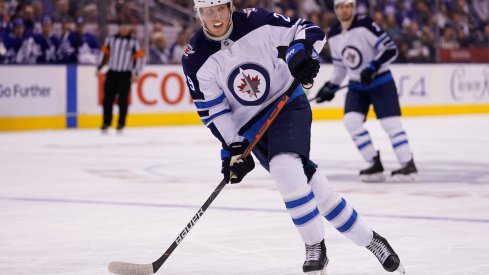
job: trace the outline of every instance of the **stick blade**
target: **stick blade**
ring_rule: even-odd
[[[154,274],[153,268],[152,264],[135,264],[120,262],[111,262],[109,265],[108,269],[111,273],[123,275],[145,275]]]

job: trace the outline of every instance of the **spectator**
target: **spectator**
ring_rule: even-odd
[[[85,21],[83,17],[79,17],[76,22],[75,40],[74,44],[77,48],[77,59],[79,64],[97,64],[97,59],[100,53],[99,49],[99,45],[95,37],[90,33],[85,33]]]
[[[59,37],[58,37],[52,33],[52,20],[49,16],[45,16],[42,21],[41,32],[41,34],[45,41],[46,45],[45,49],[44,50],[45,59],[46,63],[56,63],[57,59],[56,58],[56,52],[59,46],[60,42],[60,41]]]
[[[35,23],[34,13],[34,9],[31,5],[27,5],[22,9],[21,16],[24,22],[25,30],[25,31],[27,35],[31,35],[34,31]]]
[[[12,64],[17,63],[17,55],[24,41],[24,37],[25,27],[24,22],[22,18],[17,18],[12,22],[13,28],[13,32],[9,34],[5,37],[4,42],[6,53],[4,57],[5,63]]]
[[[167,45],[166,40],[162,32],[154,32],[152,38],[152,46],[150,49],[148,63],[151,64],[165,64],[169,63],[167,52]]]
[[[396,20],[395,14],[389,13],[386,18],[385,25],[386,32],[391,38],[391,39],[397,43],[401,41],[402,41],[403,33],[402,35],[402,30],[399,26]]]
[[[456,49],[460,48],[460,44],[457,40],[456,38],[456,34],[455,30],[452,26],[448,25],[447,25],[443,31],[443,35],[440,40],[440,48],[445,49]]]
[[[9,17],[7,11],[6,4],[4,1],[0,0],[0,39],[4,38],[8,33],[9,27],[8,29]]]
[[[479,20],[484,23],[489,23],[489,0],[472,0],[471,2],[473,6],[473,9]]]
[[[63,64],[76,63],[78,62],[78,53],[79,41],[76,34],[73,30],[73,23],[70,18],[66,18],[62,23],[62,34],[60,40],[60,44],[57,50],[57,58],[58,62]]]
[[[43,4],[41,0],[33,0],[31,6],[32,4],[34,22],[39,22],[43,20],[44,14]]]
[[[71,16],[70,11],[69,1],[67,0],[57,0],[56,4],[56,8],[54,14],[53,13],[53,18],[55,22],[62,22],[73,21],[73,17]]]
[[[170,63],[177,64],[181,63],[181,59],[189,39],[188,36],[189,36],[187,30],[183,29],[185,30],[180,31],[177,37],[177,40],[170,46],[169,51],[169,55]]]

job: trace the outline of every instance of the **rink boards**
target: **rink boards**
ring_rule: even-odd
[[[19,130],[80,128],[95,128],[101,125],[102,100],[104,75],[96,75],[95,67],[70,65],[66,66],[0,66],[0,131]],[[412,65],[393,65],[392,70],[397,86],[404,116],[489,113],[489,64],[458,64]],[[133,84],[131,90],[129,115],[127,126],[181,125],[201,123],[188,92],[181,66],[175,65],[147,66],[139,81]],[[319,105],[313,103],[314,119],[340,119],[343,114],[342,107],[346,91],[342,90],[332,102]],[[332,66],[325,63],[315,81],[316,85],[307,93],[312,98],[332,73]]]

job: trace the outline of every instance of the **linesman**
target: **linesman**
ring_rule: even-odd
[[[103,133],[106,133],[112,122],[112,107],[116,96],[118,96],[119,118],[116,130],[120,131],[124,128],[128,111],[128,104],[130,88],[132,82],[137,81],[139,75],[143,69],[145,61],[145,54],[141,47],[140,42],[132,36],[132,26],[126,22],[120,21],[118,33],[114,35],[107,37],[102,47],[97,69],[97,76],[102,68],[107,64],[109,69],[106,75],[104,87],[103,110],[103,123],[101,129]]]

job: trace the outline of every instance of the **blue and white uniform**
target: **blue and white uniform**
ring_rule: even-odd
[[[285,93],[294,80],[285,61],[279,57],[279,48],[288,46],[294,40],[303,39],[312,45],[316,53],[320,52],[325,42],[325,33],[317,26],[301,19],[293,19],[274,13],[259,9],[247,9],[243,12],[235,12],[232,16],[232,28],[225,39],[216,40],[206,34],[202,29],[195,34],[185,51],[182,63],[190,92],[202,121],[225,146],[251,138],[273,107],[279,97]],[[317,166],[309,160],[310,138],[312,115],[309,103],[300,86],[294,92],[284,108],[252,152],[255,156],[274,178],[289,213],[304,242],[310,245],[315,244],[324,239],[323,216],[329,220],[336,228],[359,245],[367,245],[372,239],[372,230],[363,222],[357,214],[330,186],[326,178],[316,170]]]
[[[305,39],[314,43],[314,47],[317,52],[321,50],[325,42],[325,33],[318,27],[301,19],[293,19],[277,14],[258,9],[248,9],[243,12],[235,12],[232,17],[233,23],[232,31],[227,39],[220,41],[214,41],[205,35],[202,29],[193,37],[185,52],[182,61],[190,92],[204,124],[212,129],[223,143],[230,144],[241,140],[237,133],[244,125],[262,109],[268,107],[291,86],[293,79],[285,62],[278,58],[278,52],[277,47],[289,45],[291,41],[298,39]]]
[[[332,55],[334,70],[330,80],[334,84],[339,85],[347,75],[350,81],[345,103],[345,112],[344,123],[365,160],[371,162],[377,153],[367,130],[362,126],[371,104],[374,110],[384,129],[389,135],[397,157],[401,165],[409,162],[412,158],[407,136],[402,127],[400,119],[401,111],[397,91],[389,66],[396,59],[398,52],[396,45],[377,23],[369,17],[362,17],[356,16],[347,30],[343,30],[340,24],[334,25],[328,33],[328,42]],[[378,68],[375,78],[367,87],[360,83],[360,75],[363,70],[375,63]]]

